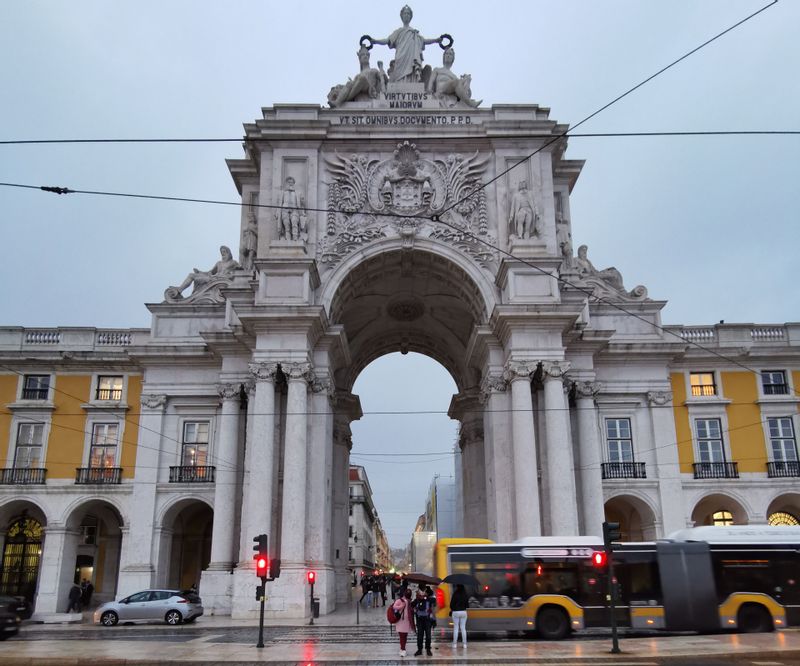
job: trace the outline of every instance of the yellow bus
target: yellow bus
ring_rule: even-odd
[[[615,544],[614,561],[617,596],[617,624],[635,629],[712,632],[726,629],[752,633],[800,625],[800,527],[735,526],[689,528],[672,534],[665,541]],[[466,587],[469,594],[468,625],[471,631],[523,631],[551,641],[567,637],[573,630],[610,626],[609,593],[604,558],[593,556],[604,551],[600,537],[535,537],[501,545],[485,539],[444,539],[437,542],[434,553],[436,574],[439,578],[458,573],[472,577],[474,584]],[[451,586],[440,585],[437,591],[437,615],[442,627],[448,620]]]

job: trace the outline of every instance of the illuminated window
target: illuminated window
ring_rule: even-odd
[[[728,511],[722,510],[716,512],[712,514],[712,524],[715,526],[729,526],[734,524],[733,515]]]
[[[95,423],[93,426],[89,463],[89,468],[110,468],[116,466],[118,432],[119,428],[118,424],[110,423]]]
[[[789,393],[785,372],[781,370],[768,370],[761,372],[762,386],[765,395],[785,395]]]
[[[774,512],[768,518],[768,524],[772,526],[796,526],[800,525],[800,520],[795,516],[787,512]]]
[[[209,435],[209,422],[205,421],[201,422],[185,422],[183,430],[182,465],[195,467],[198,466],[206,466],[207,462]]]
[[[41,467],[42,448],[43,438],[43,424],[23,423],[19,425],[15,451],[14,468],[24,468],[28,469]]]
[[[120,401],[122,398],[123,380],[123,376],[99,376],[96,396],[96,400],[107,400]]]
[[[711,372],[698,372],[696,373],[690,373],[690,378],[691,396],[713,396],[717,395],[714,374]]]

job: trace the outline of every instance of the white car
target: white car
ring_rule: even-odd
[[[121,622],[135,622],[161,620],[171,625],[177,625],[183,623],[191,623],[204,612],[200,597],[196,593],[189,591],[165,590],[156,590],[138,592],[118,601],[103,603],[94,613],[94,622],[107,626],[113,626]]]

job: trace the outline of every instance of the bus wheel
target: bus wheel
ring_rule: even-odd
[[[566,637],[569,631],[569,623],[567,615],[562,609],[551,606],[543,608],[538,614],[536,626],[540,637],[546,640],[560,640]]]
[[[738,612],[737,621],[739,631],[745,633],[757,633],[770,632],[774,630],[773,622],[769,613],[763,606],[756,604],[744,604]]]

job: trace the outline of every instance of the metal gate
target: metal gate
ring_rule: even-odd
[[[33,602],[36,591],[42,544],[42,527],[39,522],[31,518],[23,516],[12,522],[7,532],[0,569],[0,594],[24,596],[28,601]]]

